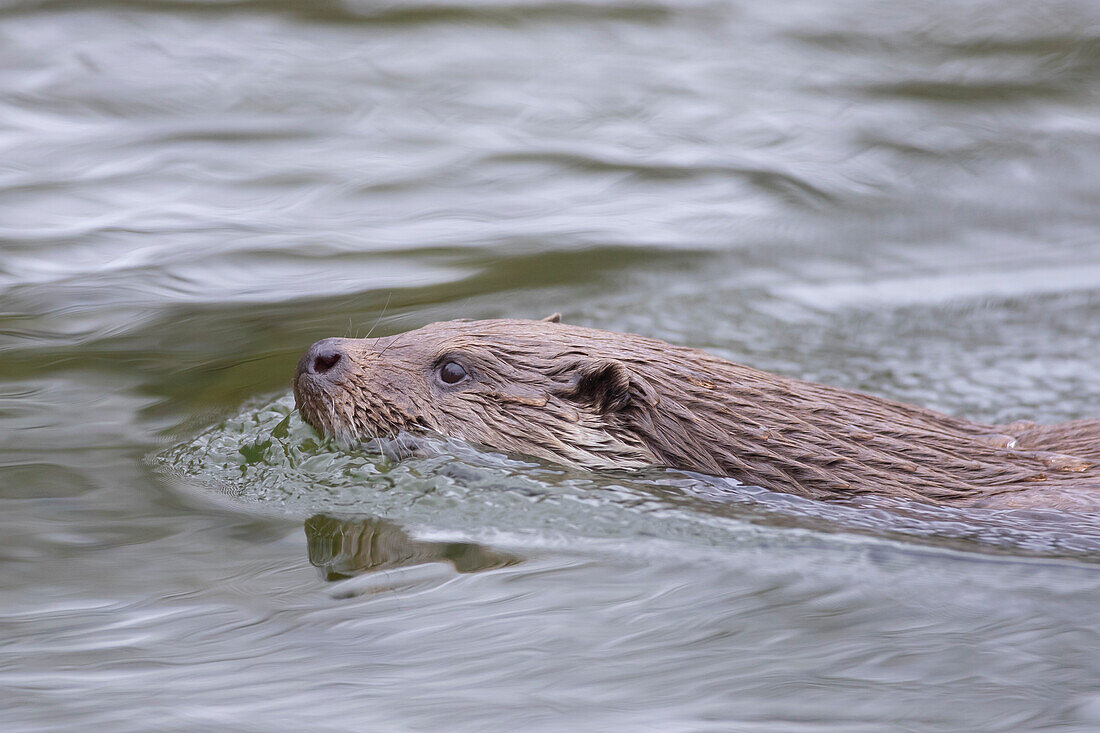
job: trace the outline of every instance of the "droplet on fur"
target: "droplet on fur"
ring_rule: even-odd
[[[1016,447],[1017,441],[1016,436],[998,433],[991,433],[975,436],[976,439],[995,448],[1004,449],[1012,449]]]
[[[1054,470],[1066,472],[1082,472],[1088,469],[1092,464],[1092,462],[1075,456],[1055,453],[1040,453],[1035,455],[1048,467]]]

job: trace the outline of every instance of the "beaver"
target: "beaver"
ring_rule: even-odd
[[[1080,507],[1100,505],[1100,420],[1081,420],[1043,427],[1026,421],[1003,425],[983,424],[874,396],[763,372],[701,351],[642,336],[563,324],[557,314],[540,321],[512,319],[438,322],[393,336],[361,339],[329,338],[314,343],[299,362],[292,386],[300,416],[321,433],[346,443],[426,430],[506,452],[522,454],[585,469],[631,469],[660,466],[731,478],[750,485],[824,501],[873,493],[951,505]]]

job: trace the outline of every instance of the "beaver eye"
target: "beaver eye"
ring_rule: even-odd
[[[438,372],[440,379],[447,384],[455,384],[461,381],[467,377],[467,372],[461,365],[453,361],[449,361],[440,366]]]

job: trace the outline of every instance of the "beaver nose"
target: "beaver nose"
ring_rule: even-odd
[[[311,365],[313,373],[322,374],[333,368],[340,360],[342,356],[340,352],[334,349],[327,349],[315,354]]]
[[[319,341],[313,344],[299,362],[297,371],[298,375],[304,374],[324,375],[330,372],[347,358],[339,339],[330,338]]]

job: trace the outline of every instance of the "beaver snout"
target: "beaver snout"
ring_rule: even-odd
[[[335,379],[346,371],[349,362],[349,358],[343,346],[343,339],[335,338],[329,338],[318,341],[312,345],[298,363],[294,379],[296,390],[303,377],[324,381],[330,381]]]

